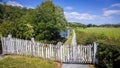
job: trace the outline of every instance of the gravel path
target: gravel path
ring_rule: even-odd
[[[73,46],[77,45],[76,40],[76,34],[74,30],[73,31],[73,36],[71,44]]]
[[[63,63],[62,68],[89,68],[89,65],[87,64],[67,64]],[[76,35],[74,29],[73,32],[73,36],[71,44],[72,46],[76,46],[77,45],[76,40]],[[75,54],[75,49],[73,49],[74,55],[74,57],[76,57]]]
[[[4,55],[0,54],[0,60],[4,58]]]
[[[89,65],[87,64],[64,64],[63,63],[62,68],[89,68]]]

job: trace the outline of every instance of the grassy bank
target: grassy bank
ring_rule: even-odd
[[[63,44],[67,45],[71,45],[71,43],[73,35],[73,31],[71,29],[70,31],[70,35],[66,42]]]
[[[93,42],[97,42],[99,44],[98,49],[98,63],[97,67],[100,68],[111,68],[120,67],[119,63],[120,65],[120,28],[109,28],[97,27],[95,28],[88,28],[84,29],[78,28],[76,29],[77,43],[80,44],[84,44],[84,45],[88,44],[92,44]]]
[[[47,60],[39,58],[28,57],[18,56],[8,56],[4,58],[5,59],[0,60],[0,68],[56,68],[56,64],[54,62]]]

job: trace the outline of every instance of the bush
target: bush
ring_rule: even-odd
[[[83,44],[84,45],[91,44],[96,41],[96,37],[95,33],[90,33],[92,34],[88,33],[80,32],[76,32],[77,37],[76,38],[78,44]]]
[[[103,44],[105,43],[100,43],[98,49],[98,57],[99,55],[98,60],[99,62],[98,67],[103,68],[113,68],[120,67],[119,63],[120,65],[120,46],[111,45]]]
[[[2,48],[1,39],[0,42],[0,54],[2,54]]]
[[[2,46],[1,39],[2,35],[0,33],[0,55],[2,52]]]

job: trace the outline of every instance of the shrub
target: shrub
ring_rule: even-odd
[[[111,45],[103,44],[105,43],[100,43],[98,49],[98,57],[99,55],[98,60],[99,62],[98,67],[103,68],[113,68],[120,67],[119,63],[120,65],[120,46]]]

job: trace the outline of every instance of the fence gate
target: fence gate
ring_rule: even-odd
[[[85,46],[79,45],[77,46],[70,46],[64,47],[64,50],[68,53],[65,54],[63,59],[62,62],[71,63],[93,63],[93,61],[94,57],[93,59],[94,55],[93,46],[91,45]]]

